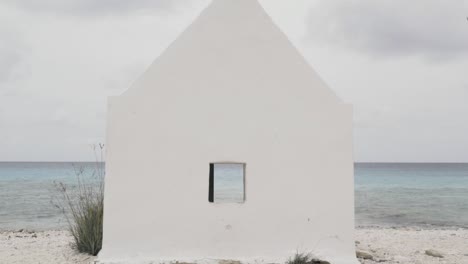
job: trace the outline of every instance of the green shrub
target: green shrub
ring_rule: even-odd
[[[74,239],[73,245],[80,253],[87,253],[96,256],[102,248],[103,224],[104,188],[104,169],[102,159],[104,145],[100,144],[94,147],[96,158],[95,166],[91,176],[84,175],[84,168],[75,168],[75,172],[77,180],[76,186],[68,186],[62,182],[54,183],[59,194],[55,200],[55,206],[63,212],[67,220],[70,231]],[[98,156],[97,150],[100,152]]]

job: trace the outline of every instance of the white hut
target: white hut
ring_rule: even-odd
[[[124,95],[109,98],[103,251],[98,256],[102,262],[138,263],[148,261],[192,261],[203,262],[219,259],[235,259],[245,262],[282,263],[296,252],[309,252],[334,264],[356,264],[354,244],[354,219],[352,137],[352,107],[342,102],[325,84],[268,16],[256,0],[215,0],[151,66]]]

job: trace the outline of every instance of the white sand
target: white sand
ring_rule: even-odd
[[[403,263],[406,264],[430,264],[434,263],[459,264],[468,264],[468,230],[420,230],[414,229],[358,229],[356,233],[357,249],[365,251],[372,254],[378,260],[385,260],[385,264]],[[426,255],[425,251],[431,249],[439,251],[445,257],[441,258],[437,258]],[[376,261],[365,261],[361,260],[362,263],[380,263]]]
[[[93,263],[94,257],[87,255],[76,253],[70,246],[72,239],[68,231],[57,231],[31,232],[0,232],[0,264],[27,264],[31,263],[38,264],[84,264]]]
[[[428,230],[406,229],[360,229],[356,230],[357,249],[370,253],[377,261],[361,260],[362,263],[379,263],[392,264],[396,263],[403,264],[431,264],[435,263],[458,264],[468,264],[468,230]],[[0,232],[0,263],[15,264],[41,263],[46,264],[82,264],[93,263],[94,257],[76,253],[70,246],[72,239],[67,231],[44,231],[42,232]],[[445,258],[437,258],[425,255],[425,250],[433,249],[442,253]]]

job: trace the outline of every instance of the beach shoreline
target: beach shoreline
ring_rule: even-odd
[[[374,227],[356,227],[356,250],[368,257],[373,259],[358,259],[365,264],[381,263],[392,264],[401,263],[428,264],[439,263],[454,264],[468,264],[468,229],[458,228],[435,228],[431,229],[414,227]],[[40,263],[83,264],[93,263],[96,257],[77,253],[71,246],[72,238],[68,231],[64,230],[32,231],[22,230],[14,231],[0,231],[0,260],[10,264],[23,263]],[[442,254],[442,258],[426,255],[427,249]]]

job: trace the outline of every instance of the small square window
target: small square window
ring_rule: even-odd
[[[245,199],[245,187],[245,163],[210,163],[209,192],[209,202],[220,203],[243,203]]]

